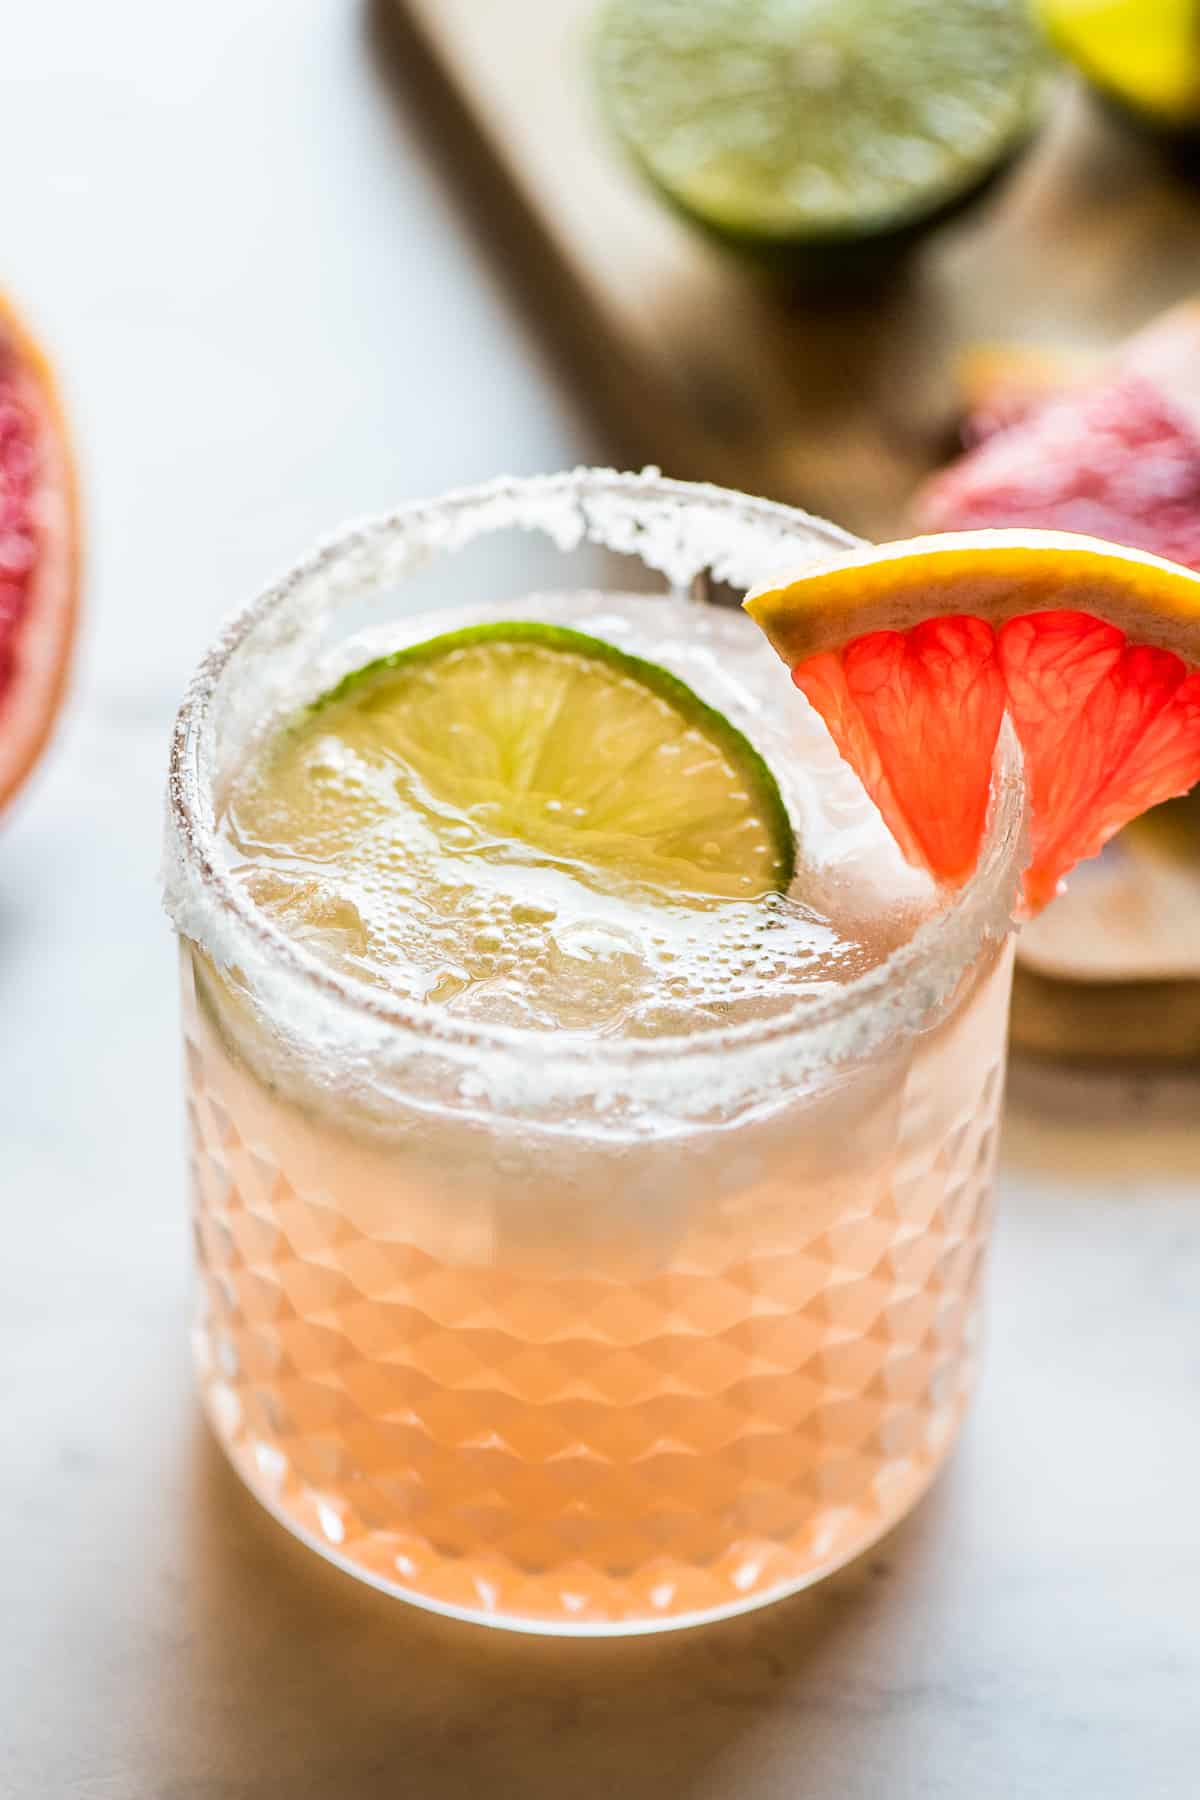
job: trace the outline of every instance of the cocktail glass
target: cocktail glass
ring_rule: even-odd
[[[1023,800],[1018,756],[1006,735],[998,756],[988,837],[972,882],[892,953],[832,995],[714,1029],[656,1038],[585,1037],[456,1018],[341,975],[260,912],[227,867],[216,823],[222,786],[270,721],[363,659],[362,610],[401,611],[417,573],[513,529],[542,534],[567,558],[595,544],[637,558],[666,591],[724,581],[742,587],[851,545],[845,534],[786,507],[658,477],[586,471],[464,491],[343,532],[240,614],[202,664],[179,715],[172,752],[166,856],[167,901],[180,936],[198,1294],[195,1342],[204,1407],[236,1470],[287,1528],[354,1575],[429,1609],[489,1624],[557,1634],[624,1634],[693,1624],[758,1606],[814,1582],[868,1547],[915,1503],[947,1454],[972,1383],[1011,972],[1009,929],[1021,859]]]

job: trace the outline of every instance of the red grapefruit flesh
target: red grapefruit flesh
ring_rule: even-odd
[[[1175,307],[1129,339],[1102,370],[1088,371],[1085,364],[1032,352],[983,350],[966,357],[962,373],[969,408],[966,431],[972,449],[925,485],[915,502],[914,515],[923,530],[1024,526],[1075,531],[1143,549],[1188,566],[1200,568],[1200,304],[1191,302]]]
[[[1063,394],[1006,428],[995,429],[970,453],[928,486],[916,509],[923,527],[932,530],[1020,525],[1071,530],[1145,549],[1190,566],[1200,566],[1200,438],[1150,384],[1132,373],[1093,391]]]
[[[49,365],[7,302],[0,296],[0,809],[13,796],[45,743],[63,694],[76,618],[78,582],[78,533],[73,466],[54,380]]]
[[[746,603],[874,799],[905,855],[949,886],[961,885],[974,869],[986,824],[994,749],[1006,708],[1024,753],[1031,836],[1025,901],[1035,911],[1053,897],[1066,873],[1146,808],[1187,791],[1200,777],[1200,575],[1148,555],[1064,533],[981,532],[920,539],[870,550],[751,596]]]
[[[907,632],[874,632],[855,639],[840,652],[820,654],[796,665],[792,678],[823,717],[844,759],[853,766],[884,816],[908,861],[931,868],[943,881],[959,884],[971,873],[986,820],[992,760],[1006,699],[991,628],[977,618],[961,616],[924,621]],[[946,779],[952,767],[958,779]]]

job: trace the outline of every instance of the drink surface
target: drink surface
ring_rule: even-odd
[[[671,670],[745,732],[777,778],[799,842],[798,870],[789,892],[734,901],[672,890],[505,836],[480,816],[431,791],[422,773],[374,740],[362,710],[345,703],[311,711],[271,739],[235,778],[224,803],[223,828],[232,863],[256,902],[288,933],[343,972],[459,1017],[532,1028],[642,1037],[696,1032],[815,1000],[879,963],[931,908],[928,882],[903,864],[886,829],[756,630],[741,615],[676,599],[578,593],[530,601],[518,616],[572,626]],[[620,761],[622,724],[615,718],[597,755]],[[410,627],[414,641],[446,626],[425,620]],[[477,612],[448,620],[455,627],[491,616]]]

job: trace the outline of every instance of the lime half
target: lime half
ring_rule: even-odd
[[[610,0],[598,20],[592,49],[602,104],[619,137],[650,178],[683,213],[729,242],[780,259],[804,249],[834,251],[903,236],[955,209],[980,188],[1028,137],[1039,114],[1047,65],[1024,0]]]
[[[514,840],[547,858],[709,897],[748,898],[789,887],[794,871],[796,846],[776,778],[740,730],[668,671],[578,631],[541,623],[501,622],[455,631],[382,658],[349,675],[314,706],[324,732],[347,741],[374,763],[395,762],[414,774],[434,804],[451,808],[496,839]]]

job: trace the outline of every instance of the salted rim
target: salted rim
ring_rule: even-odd
[[[277,927],[224,868],[208,769],[212,703],[225,668],[249,637],[313,585],[330,590],[322,612],[493,531],[512,529],[541,530],[566,553],[587,541],[636,556],[680,587],[706,573],[749,589],[793,557],[822,560],[862,550],[864,541],[798,509],[707,484],[670,480],[651,468],[638,473],[582,468],[550,476],[507,478],[402,505],[389,513],[346,525],[230,618],[194,672],[175,721],[170,749],[164,905],[181,935],[209,950],[244,950],[295,977],[307,991],[369,1021],[449,1052],[517,1052],[540,1061],[547,1052],[547,1033],[536,1028],[464,1021],[427,1002],[404,1000],[334,970]],[[599,1038],[569,1031],[553,1034],[553,1058],[614,1069],[761,1046],[786,1037],[810,1065],[861,1056],[916,1025],[951,994],[988,937],[999,940],[1012,929],[1025,841],[1025,792],[1019,745],[1006,721],[994,771],[989,828],[976,871],[961,891],[882,962],[822,1001],[799,1001],[782,1013],[701,1032],[642,1039]],[[698,541],[689,549],[674,532],[654,530],[667,519],[673,524],[693,513],[701,519]]]

